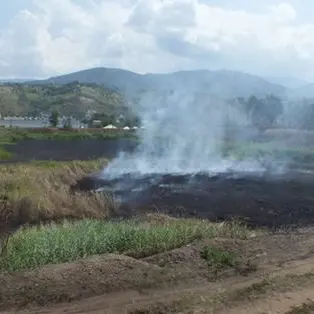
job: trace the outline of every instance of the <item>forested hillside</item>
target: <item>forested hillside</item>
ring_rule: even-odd
[[[119,93],[96,84],[81,84],[77,82],[73,82],[65,85],[41,84],[4,84],[0,85],[0,114],[3,116],[34,116],[54,110],[58,110],[61,114],[68,115],[72,115],[78,118],[83,118],[88,110],[95,110],[109,115],[113,113],[126,112],[126,108],[124,99]]]

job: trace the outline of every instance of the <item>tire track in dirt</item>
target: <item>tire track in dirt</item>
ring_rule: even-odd
[[[270,297],[263,298],[263,299],[256,302],[251,302],[232,309],[228,308],[224,310],[214,313],[225,314],[260,314],[264,313],[271,314],[282,314],[286,313],[296,306],[301,306],[301,305],[310,301],[314,301],[314,286],[310,287],[291,292],[275,294]]]
[[[30,308],[28,312],[24,309],[21,311],[4,312],[7,313],[31,313],[36,314],[43,313],[47,314],[68,313],[106,313],[110,314],[137,313],[180,313],[178,312],[171,312],[174,304],[185,304],[186,300],[192,300],[186,304],[187,309],[186,313],[211,313],[215,307],[211,308],[205,308],[212,302],[209,300],[214,300],[220,295],[227,296],[226,303],[228,306],[228,295],[232,296],[240,290],[244,290],[265,280],[281,280],[287,276],[294,275],[297,281],[298,276],[306,276],[306,274],[314,274],[314,257],[306,259],[288,262],[280,267],[268,267],[264,269],[259,273],[251,276],[245,277],[238,276],[225,279],[221,281],[205,283],[198,287],[195,287],[196,282],[191,281],[180,284],[171,288],[157,289],[131,290],[106,294],[77,301],[70,303],[64,303],[44,308],[40,307]],[[294,285],[286,289],[294,289],[294,291],[277,292],[275,291],[266,292],[256,297],[256,300],[250,301],[249,299],[239,300],[234,299],[234,295],[230,300],[230,307],[225,306],[215,309],[214,313],[230,313],[235,314],[248,313],[252,314],[256,313],[285,313],[281,311],[289,310],[292,306],[299,305],[307,301],[309,298],[314,296],[314,283],[309,279],[304,283],[296,282],[297,287]],[[200,300],[200,306],[193,306],[194,312],[187,308],[196,300]],[[184,308],[180,311],[185,314]],[[285,303],[285,307],[281,304]]]

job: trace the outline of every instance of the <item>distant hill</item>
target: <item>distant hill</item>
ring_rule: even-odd
[[[308,82],[304,80],[298,78],[292,77],[287,77],[281,76],[283,77],[277,76],[278,77],[273,76],[271,77],[265,77],[266,80],[272,83],[281,85],[290,89],[295,89],[300,88],[306,85]]]
[[[42,112],[48,112],[51,110],[56,109],[65,115],[72,115],[79,118],[83,118],[87,110],[91,109],[110,114],[114,112],[125,112],[126,108],[124,101],[121,95],[116,92],[99,85],[93,84],[83,84],[76,82],[62,85],[42,84],[26,84],[12,83],[0,84],[0,114],[7,116],[17,116],[36,115]]]
[[[264,96],[267,94],[274,94],[280,96],[285,94],[286,88],[277,84],[271,83],[260,77],[240,72],[224,70],[216,71],[201,70],[189,71],[183,71],[166,74],[138,74],[133,72],[120,69],[100,68],[95,68],[50,78],[46,80],[34,81],[33,84],[46,84],[50,83],[57,84],[66,84],[75,81],[82,83],[94,83],[118,90],[124,93],[124,95],[135,95],[139,92],[145,90],[164,91],[181,89],[185,91],[205,92],[216,97],[230,98],[231,97],[248,97],[253,94],[257,96]]]
[[[305,85],[295,89],[291,90],[288,95],[289,97],[298,99],[303,98],[307,98],[314,99],[314,83],[309,83]]]

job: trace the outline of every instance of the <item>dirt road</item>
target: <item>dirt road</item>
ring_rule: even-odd
[[[225,239],[220,239],[196,242],[188,246],[141,260],[137,260],[127,257],[112,255],[94,257],[73,263],[61,265],[51,265],[31,272],[0,276],[0,307],[3,313],[114,313],[192,313],[313,313],[314,305],[310,299],[314,300],[314,235],[312,230],[302,230],[302,232],[254,236],[250,239],[238,241]],[[233,267],[226,268],[217,273],[200,256],[201,248],[205,246],[215,246],[238,253],[239,263]],[[296,306],[303,306],[308,311],[298,312],[292,309]]]

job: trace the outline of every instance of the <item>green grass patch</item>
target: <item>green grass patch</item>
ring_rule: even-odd
[[[66,129],[54,129],[44,128],[36,129],[14,128],[5,128],[0,130],[0,142],[13,143],[23,140],[66,140],[64,141],[72,140],[95,139],[115,139],[124,138],[137,139],[136,135],[134,131],[112,130],[92,129],[84,130],[79,130],[75,129],[71,130]]]
[[[227,142],[222,144],[221,150],[224,156],[229,156],[238,160],[253,159],[258,160],[262,160],[285,161],[289,163],[303,164],[304,165],[314,164],[314,150],[306,148],[293,148],[281,147],[275,144],[267,143],[246,143],[244,142],[232,143]]]
[[[2,147],[0,145],[0,161],[9,160],[13,157],[13,154],[9,152]]]
[[[42,265],[69,262],[92,255],[108,253],[117,253],[139,258],[149,256],[179,247],[198,239],[217,237],[227,237],[246,238],[250,232],[244,227],[231,223],[219,227],[206,221],[192,220],[178,220],[174,219],[162,224],[152,225],[134,220],[115,222],[107,222],[96,220],[84,220],[76,222],[65,222],[61,224],[36,228],[22,229],[9,239],[6,253],[0,259],[0,270],[10,272],[34,268]]]
[[[226,268],[233,267],[236,265],[236,261],[237,257],[235,253],[220,249],[220,248],[210,246],[206,246],[200,251],[201,258],[203,258],[207,263],[210,268],[214,268],[218,271],[222,270]]]

